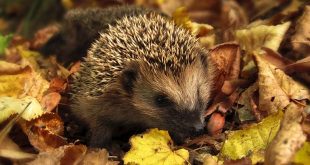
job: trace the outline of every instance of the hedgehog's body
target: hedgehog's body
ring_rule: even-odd
[[[81,64],[81,68],[71,85],[72,89],[72,110],[75,115],[88,123],[90,127],[91,135],[90,144],[94,146],[102,146],[107,145],[113,136],[120,133],[119,130],[136,128],[158,128],[167,130],[171,133],[175,140],[182,140],[203,128],[204,119],[203,112],[208,102],[211,88],[211,67],[208,62],[205,51],[199,44],[195,38],[186,30],[177,26],[171,21],[153,12],[151,13],[127,17],[117,21],[115,25],[111,26],[101,34],[98,40],[92,44],[87,56]]]

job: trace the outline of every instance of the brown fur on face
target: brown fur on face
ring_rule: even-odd
[[[193,63],[187,66],[177,75],[171,72],[161,72],[158,70],[154,71],[145,64],[141,64],[138,69],[138,74],[133,86],[132,105],[138,112],[144,115],[148,119],[144,122],[150,127],[154,127],[168,130],[177,141],[181,141],[198,131],[203,128],[204,123],[203,112],[205,109],[209,100],[212,85],[211,82],[212,77],[208,76],[208,72],[211,72],[212,67],[207,67],[205,63],[198,57]],[[159,95],[163,95],[167,97],[171,104],[161,107],[156,104],[156,97]]]

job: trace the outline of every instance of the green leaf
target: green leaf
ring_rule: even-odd
[[[4,53],[5,47],[6,49],[9,44],[13,36],[13,34],[5,35],[5,36],[0,34],[0,55]]]

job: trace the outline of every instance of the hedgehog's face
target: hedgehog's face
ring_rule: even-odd
[[[139,69],[135,72],[126,72],[130,76],[126,78],[125,87],[131,94],[133,106],[135,107],[138,112],[145,116],[143,123],[146,123],[150,127],[168,130],[174,139],[176,141],[181,142],[187,137],[192,136],[203,130],[204,126],[204,120],[203,113],[209,101],[211,86],[212,85],[210,75],[208,75],[209,70],[203,65],[201,61],[197,61],[187,66],[176,76],[171,72],[167,73],[157,70],[156,72],[151,68],[146,65],[141,64],[137,66]],[[133,81],[127,81],[131,78],[134,77]]]

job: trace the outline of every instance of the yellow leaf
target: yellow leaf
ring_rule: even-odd
[[[176,24],[182,26],[190,31],[192,35],[196,36],[199,40],[201,44],[202,45],[207,48],[213,47],[215,43],[215,39],[214,28],[210,25],[206,24],[202,24],[196,23],[191,21],[189,17],[185,7],[179,7],[181,8],[177,8],[172,17]]]
[[[7,119],[12,115],[14,114],[18,114],[25,110],[24,113],[22,113],[21,118],[22,118],[29,121],[30,120],[39,116],[42,114],[43,114],[43,110],[40,104],[35,98],[28,96],[21,99],[18,99],[10,97],[0,97],[0,123]],[[26,110],[25,111],[26,106],[27,108]],[[27,106],[29,104],[28,108]]]
[[[16,97],[24,93],[24,87],[26,82],[29,78],[31,75],[31,71],[29,67],[27,67],[19,72],[18,74],[4,74],[0,75],[0,96],[7,96]]]
[[[262,47],[266,47],[271,49],[275,51],[279,48],[280,43],[281,43],[286,32],[290,25],[290,21],[282,24],[274,26],[260,25],[250,27],[247,29],[237,30],[235,34],[235,37],[241,48],[242,49],[246,51],[246,53],[243,58],[244,67],[243,67],[242,71],[242,75],[243,77],[247,77],[252,74],[255,70],[255,66],[252,59],[252,55],[254,52],[259,53],[263,52],[261,50]]]
[[[251,125],[251,126],[243,130],[239,130],[230,132],[221,150],[221,156],[234,160],[243,158],[243,157],[251,155],[251,154],[259,151],[266,148],[267,144],[273,139],[277,132],[280,126],[280,122],[283,115],[282,111],[279,111],[277,114],[271,115],[262,120],[260,123]]]
[[[258,55],[254,55],[255,59],[257,63],[258,71],[258,75],[259,97],[259,109],[271,113],[277,112],[279,109],[283,109],[285,107],[290,103],[290,99],[302,100],[303,99],[309,99],[310,95],[309,91],[306,87],[299,83],[295,81],[284,73],[282,70],[278,69],[273,65],[269,63],[263,59]]]
[[[246,50],[248,52],[252,52],[261,48],[262,47],[267,47],[275,51],[277,51],[282,40],[286,32],[290,25],[290,21],[282,24],[274,26],[261,25],[253,27],[252,27],[248,29],[237,30],[236,33],[236,39],[240,45],[242,49]]]
[[[26,96],[31,96],[36,97],[40,101],[42,97],[44,92],[48,89],[49,85],[48,81],[44,79],[41,75],[35,72],[28,66],[27,67],[19,70],[15,70],[14,73],[9,73],[7,70],[4,74],[0,74],[0,96],[18,97],[20,98]]]
[[[71,0],[61,0],[62,5],[67,9],[70,9],[74,7],[74,2]]]
[[[137,164],[150,165],[155,164],[172,165],[187,164],[189,157],[189,152],[184,149],[173,150],[173,142],[170,137],[167,131],[155,129],[152,129],[145,133],[140,135],[134,136],[130,139],[131,147],[130,151],[124,156],[124,160],[125,164]]]
[[[36,57],[40,56],[40,53],[39,53],[35,51],[26,50],[26,49],[21,46],[18,46],[17,49],[19,53],[23,58]]]
[[[305,142],[303,146],[296,154],[294,158],[294,161],[292,161],[296,164],[308,164],[310,161],[310,142]]]

